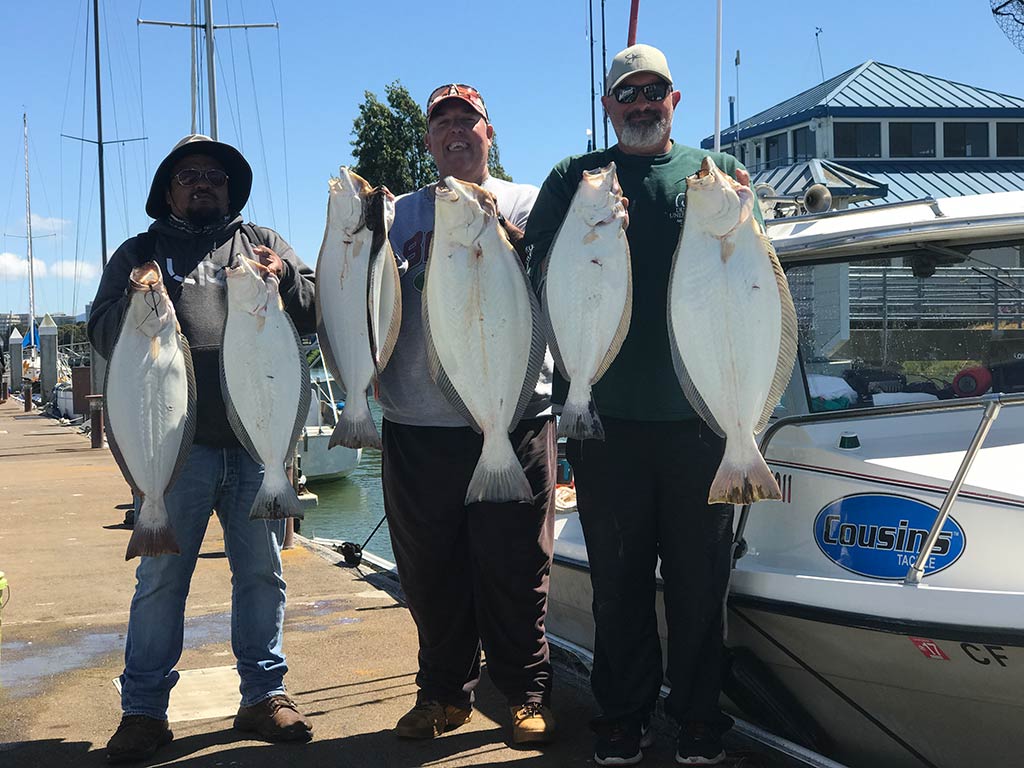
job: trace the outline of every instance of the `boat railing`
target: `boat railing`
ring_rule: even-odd
[[[770,461],[767,452],[773,438],[786,427],[847,420],[854,414],[858,420],[875,419],[901,415],[918,415],[957,410],[983,409],[982,415],[974,436],[946,493],[937,515],[919,552],[904,579],[904,584],[918,585],[924,574],[925,567],[974,461],[1002,408],[1024,405],[1024,394],[991,394],[976,398],[962,399],[923,403],[904,404],[864,409],[835,411],[793,416],[780,419],[769,426],[760,442],[760,450],[766,461]],[[747,550],[744,534],[752,505],[746,504],[742,508],[733,541],[734,563],[746,554]]]

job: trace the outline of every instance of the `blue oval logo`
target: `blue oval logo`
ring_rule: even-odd
[[[938,513],[937,508],[912,498],[881,494],[861,494],[842,498],[829,504],[818,513],[814,523],[814,538],[821,551],[837,565],[856,574],[881,579],[903,579],[911,566],[915,564],[918,554]],[[966,537],[959,523],[950,515],[946,521],[924,570],[925,577],[938,572],[954,564],[965,551]]]

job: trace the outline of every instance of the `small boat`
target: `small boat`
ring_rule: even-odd
[[[1018,727],[1024,717],[1024,563],[1016,549],[1024,534],[1024,210],[1024,191],[917,201],[774,220],[768,226],[789,280],[800,327],[800,360],[774,420],[760,437],[760,446],[782,489],[783,498],[739,509],[727,621],[732,661],[723,704],[754,723],[852,768],[959,768],[980,765],[1020,765],[1024,740]],[[556,546],[547,623],[550,633],[592,649],[591,593],[583,535],[574,513],[556,519]]]
[[[357,467],[361,459],[361,449],[354,449],[343,446],[328,448],[331,435],[344,402],[338,399],[335,383],[321,362],[319,347],[314,344],[307,349],[307,357],[310,361],[310,375],[312,392],[309,411],[297,445],[301,474],[304,479],[303,485],[340,479],[350,475]]]

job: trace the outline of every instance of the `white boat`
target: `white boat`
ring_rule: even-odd
[[[342,404],[338,399],[335,384],[322,365],[317,347],[317,356],[310,364],[311,394],[309,411],[297,445],[303,485],[340,479],[346,477],[356,469],[361,458],[361,450],[340,446],[329,448],[329,443]]]
[[[735,565],[730,588],[727,643],[734,653],[733,673],[726,684],[727,706],[751,720],[853,768],[943,768],[1024,763],[1024,562],[1017,551],[1024,534],[1024,310],[1024,191],[923,201],[775,220],[768,226],[790,281],[801,332],[800,361],[774,421],[760,438],[762,450],[781,483],[783,500],[760,502],[738,515]],[[548,624],[551,633],[592,649],[591,593],[582,533],[574,513],[558,519]]]

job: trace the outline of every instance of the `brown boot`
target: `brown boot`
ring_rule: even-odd
[[[472,710],[444,704],[437,701],[427,701],[418,703],[398,721],[395,731],[399,737],[411,739],[432,739],[449,730],[459,727],[471,719]]]
[[[170,742],[174,738],[167,721],[140,715],[124,715],[117,730],[107,743],[107,761],[112,764],[135,762],[144,760],[152,756],[158,748]]]
[[[534,743],[547,743],[553,740],[555,729],[555,722],[553,714],[549,708],[537,702],[530,702],[517,706],[511,706],[513,743],[517,744]]]
[[[312,727],[308,720],[301,714],[293,700],[285,694],[276,694],[251,706],[240,707],[233,723],[234,729],[246,732],[252,732],[269,741],[309,741],[312,737]]]

